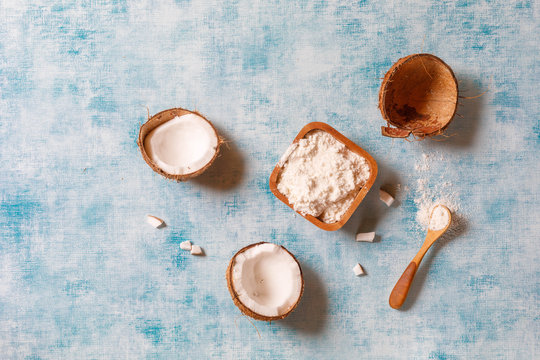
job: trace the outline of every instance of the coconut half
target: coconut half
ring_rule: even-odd
[[[452,69],[443,61],[434,55],[422,53],[410,55],[400,59],[391,67],[384,77],[379,94],[379,109],[388,126],[382,126],[382,135],[390,137],[398,137],[405,138],[411,135],[421,138],[442,134],[454,117],[458,103],[458,84]]]
[[[304,285],[303,275],[300,265],[294,256],[282,246],[270,243],[262,242],[247,246],[236,253],[231,260],[227,269],[226,276],[229,291],[236,306],[246,315],[258,320],[269,321],[282,319],[289,315],[297,306],[303,293]]]
[[[187,180],[201,174],[211,165],[218,155],[222,141],[212,123],[199,113],[179,108],[175,108],[160,112],[149,119],[146,123],[141,126],[137,143],[146,162],[154,171],[168,178],[180,181]]]

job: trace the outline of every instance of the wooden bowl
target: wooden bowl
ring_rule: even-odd
[[[384,120],[395,127],[383,126],[381,131],[384,136],[405,138],[411,135],[422,138],[426,136],[440,135],[450,123],[456,112],[458,100],[458,83],[452,70],[442,59],[430,54],[413,54],[398,60],[387,72],[382,83],[379,94],[379,107]]]
[[[328,231],[334,231],[339,229],[347,222],[364,198],[375,181],[377,174],[377,165],[372,156],[363,149],[344,136],[339,132],[327,124],[320,122],[312,122],[303,127],[293,141],[296,142],[305,137],[308,132],[315,130],[323,130],[331,135],[346,146],[350,150],[365,158],[370,169],[370,176],[365,185],[359,191],[349,208],[338,222],[332,223],[326,223],[311,215],[303,215],[298,212],[296,212],[321,229]],[[271,192],[281,201],[294,210],[293,206],[289,203],[287,198],[277,188],[277,180],[282,168],[278,163],[271,174],[269,182]]]

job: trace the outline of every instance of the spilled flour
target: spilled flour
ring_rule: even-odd
[[[419,196],[415,196],[414,202],[418,209],[416,216],[417,223],[415,229],[421,232],[426,230],[429,225],[430,216],[434,208],[439,204],[445,205],[452,212],[452,221],[450,226],[446,232],[450,235],[455,235],[463,233],[466,228],[466,220],[462,213],[462,210],[459,201],[459,195],[456,191],[453,183],[442,179],[435,179],[431,185],[428,180],[432,178],[432,168],[434,164],[438,164],[445,161],[445,157],[439,153],[432,154],[422,154],[422,156],[415,166],[415,169],[420,176],[417,181],[417,192]]]

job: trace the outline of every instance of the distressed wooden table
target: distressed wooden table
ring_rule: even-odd
[[[539,356],[539,175],[539,4],[529,1],[310,2],[306,1],[51,1],[49,5],[20,1],[0,0],[0,234],[0,350],[3,358],[236,358],[505,359],[531,359]],[[274,165],[300,128],[311,120],[327,122],[373,155],[380,166],[377,182],[348,224],[337,232],[323,232],[294,213],[271,194],[267,182]],[[489,91],[478,99],[463,99],[445,141],[406,142],[381,137],[377,98],[380,79],[397,58],[421,51],[433,53],[445,60],[456,71],[462,97]],[[297,256],[305,273],[306,290],[298,309],[288,319],[270,324],[255,322],[261,337],[232,303],[224,280],[229,258],[241,247],[260,240],[282,244]],[[175,183],[158,176],[144,163],[135,142],[140,124],[151,114],[175,106],[198,110],[212,120],[229,145],[207,174],[189,183]],[[431,198],[451,194],[459,205],[462,225],[458,234],[434,245],[423,262],[403,311],[388,307],[389,292],[421,244],[425,232],[417,225],[418,199],[427,192]],[[397,205],[388,209],[378,198],[378,187],[401,183]],[[184,239],[204,247],[207,256],[197,259],[178,248]],[[354,235],[360,227],[378,232],[377,243],[355,243]],[[157,231],[145,223],[146,213],[164,218],[168,226]],[[351,269],[359,261],[369,275],[356,278]]]

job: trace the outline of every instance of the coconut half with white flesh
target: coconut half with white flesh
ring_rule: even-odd
[[[175,108],[163,111],[151,117],[146,123],[141,126],[137,143],[146,162],[154,171],[167,178],[182,181],[190,179],[203,173],[214,161],[218,155],[222,141],[212,123],[199,113],[180,108]]]
[[[284,247],[271,243],[262,242],[249,245],[237,252],[230,261],[226,274],[228,289],[236,306],[246,315],[258,320],[270,321],[282,319],[289,315],[297,306],[303,293],[304,285],[303,275],[300,265],[294,256]]]

